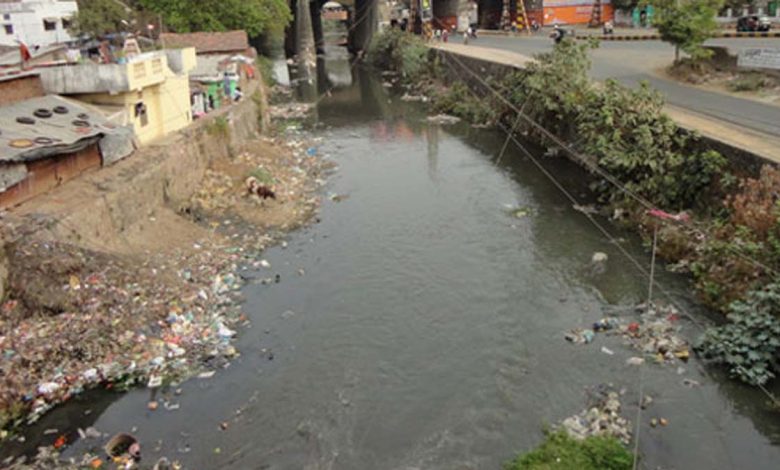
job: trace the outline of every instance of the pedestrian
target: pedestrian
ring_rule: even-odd
[[[564,30],[559,27],[559,25],[555,24],[552,32],[550,35],[551,38],[553,38],[556,45],[561,43],[565,35],[565,34]]]
[[[449,30],[445,28],[442,32],[442,40],[445,44],[446,43],[448,42]]]

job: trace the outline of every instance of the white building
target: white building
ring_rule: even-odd
[[[70,0],[0,0],[0,45],[16,45],[18,40],[22,41],[29,46],[44,46],[49,44],[68,41],[73,39],[68,30],[71,19],[78,10],[77,2]]]

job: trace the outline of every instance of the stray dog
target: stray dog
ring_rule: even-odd
[[[276,200],[276,195],[274,191],[266,185],[260,184],[258,180],[255,177],[251,176],[246,179],[245,183],[248,193],[250,197],[255,197],[263,201],[270,198]]]

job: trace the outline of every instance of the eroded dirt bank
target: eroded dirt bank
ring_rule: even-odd
[[[2,270],[7,271],[0,320],[0,347],[3,351],[0,388],[0,423],[3,440],[15,439],[13,428],[37,418],[52,407],[91,387],[120,388],[140,384],[156,387],[227,364],[238,353],[230,341],[246,319],[240,311],[238,288],[246,282],[280,282],[269,268],[267,278],[248,280],[239,273],[240,266],[267,266],[261,252],[290,230],[309,221],[319,205],[317,194],[325,164],[305,137],[295,134],[260,136],[260,126],[268,109],[264,94],[258,94],[199,122],[175,136],[142,149],[124,161],[81,178],[2,215]],[[275,196],[264,199],[248,193],[245,180],[252,175]],[[67,444],[67,436],[55,437],[55,447]]]

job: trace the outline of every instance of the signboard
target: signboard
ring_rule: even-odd
[[[737,64],[739,68],[759,68],[780,70],[780,48],[747,48],[740,51]]]

